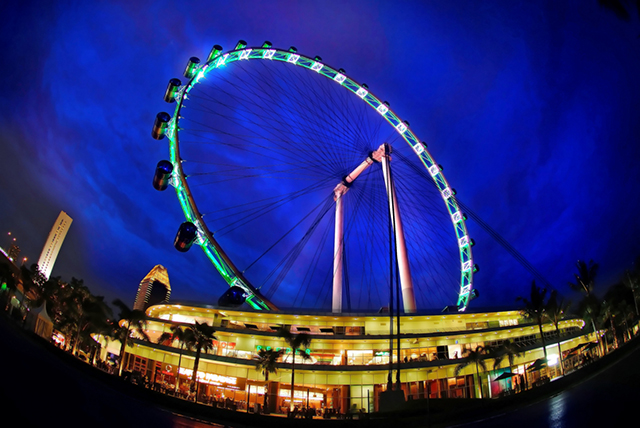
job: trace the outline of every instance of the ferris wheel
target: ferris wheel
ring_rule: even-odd
[[[194,244],[199,245],[230,288],[225,299],[248,304],[259,311],[277,309],[273,301],[283,301],[287,305],[322,307],[330,305],[333,312],[356,312],[366,308],[384,306],[386,284],[395,277],[401,282],[403,307],[406,313],[447,303],[463,312],[474,295],[473,276],[478,267],[473,262],[470,238],[453,190],[425,145],[384,101],[343,71],[329,66],[319,57],[300,55],[295,48],[279,49],[266,42],[258,47],[249,47],[241,40],[234,49],[226,52],[216,44],[205,62],[190,57],[184,72],[187,83],[171,78],[163,100],[176,105],[172,115],[163,111],[156,116],[151,136],[169,141],[169,159],[158,162],[153,183],[157,190],[174,187],[186,220],[180,226],[173,246],[184,253]]]

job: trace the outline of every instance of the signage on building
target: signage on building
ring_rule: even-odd
[[[202,383],[232,388],[244,389],[245,385],[245,379],[240,379],[235,377],[222,375],[211,373],[206,373],[199,370],[197,374],[198,378],[198,381]],[[193,374],[193,370],[182,367],[180,367],[179,372],[180,375],[184,375],[190,378]]]
[[[256,351],[258,352],[263,349],[269,351],[267,350],[275,349],[270,346],[262,347],[264,346],[258,345],[256,347]],[[276,347],[275,350],[276,352],[282,350],[284,350],[286,354],[287,353],[291,353],[293,349],[289,348]],[[307,355],[311,355],[312,350],[308,348],[307,347],[304,351]]]

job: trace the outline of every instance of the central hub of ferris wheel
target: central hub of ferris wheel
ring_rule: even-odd
[[[396,256],[402,292],[403,304],[405,313],[416,313],[416,306],[407,250],[403,230],[399,207],[397,201],[396,193],[390,165],[391,157],[391,146],[385,142],[377,150],[373,152],[357,167],[342,180],[334,189],[334,199],[336,203],[335,222],[334,255],[332,309],[332,313],[342,313],[342,305],[343,264],[344,246],[344,213],[343,198],[351,185],[360,175],[374,163],[381,163],[383,171],[393,235],[395,239]]]

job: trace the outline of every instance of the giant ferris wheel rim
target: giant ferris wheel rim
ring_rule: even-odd
[[[174,167],[174,172],[171,183],[175,189],[182,209],[186,219],[194,223],[198,229],[198,243],[223,279],[231,286],[236,285],[245,289],[253,301],[248,302],[256,309],[277,310],[276,306],[261,294],[235,265],[222,247],[216,240],[198,210],[181,163],[179,143],[179,120],[184,101],[195,86],[211,72],[236,62],[253,60],[276,61],[307,69],[325,77],[348,90],[383,117],[396,131],[418,157],[436,186],[445,204],[455,231],[460,259],[460,291],[458,295],[457,310],[464,311],[468,305],[473,287],[474,266],[471,247],[472,243],[465,224],[465,216],[460,210],[455,197],[455,192],[450,186],[440,168],[424,143],[420,141],[410,128],[408,123],[400,119],[386,102],[374,95],[365,84],[361,84],[348,76],[344,70],[334,68],[323,62],[320,57],[311,57],[299,54],[295,48],[285,49],[273,48],[269,42],[265,42],[261,47],[247,47],[245,42],[240,41],[233,50],[223,51],[220,46],[215,45],[206,63],[194,66],[193,77],[177,90],[175,97],[176,104],[173,117],[169,122],[166,134],[170,142],[170,160]]]

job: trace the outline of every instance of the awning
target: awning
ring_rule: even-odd
[[[596,342],[592,342],[588,344],[584,349],[586,351],[596,348],[598,345],[598,343]]]
[[[583,343],[571,349],[572,350],[565,351],[565,357],[576,355],[584,348],[589,345],[591,344],[589,343]]]
[[[532,364],[527,368],[527,371],[532,371],[539,370],[543,368],[547,367],[546,360],[545,358],[541,358],[539,359],[538,359]]]
[[[510,378],[518,375],[517,373],[507,372],[503,372],[502,374],[494,379],[494,381],[502,380]]]

